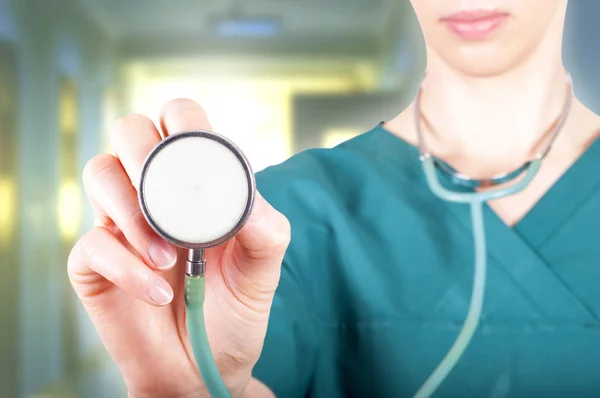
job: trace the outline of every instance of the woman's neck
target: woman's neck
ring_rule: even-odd
[[[427,146],[431,153],[444,159],[460,170],[474,176],[507,171],[519,166],[531,158],[532,152],[563,112],[568,93],[568,75],[562,64],[559,32],[554,35],[550,35],[520,63],[501,75],[481,77],[467,76],[453,69],[434,53],[428,53],[428,71],[423,83],[420,110],[427,123],[420,124]],[[388,129],[413,144],[417,142],[413,104],[386,125]],[[578,131],[577,122],[581,117],[572,118],[573,113],[590,113],[576,100],[556,143],[564,148],[572,146],[569,140],[575,139],[568,133]]]
[[[525,156],[530,152],[543,135],[553,124],[562,113],[569,93],[568,76],[561,64],[560,58],[553,63],[544,65],[534,62],[527,62],[520,67],[501,76],[480,78],[463,76],[451,70],[440,62],[436,67],[430,68],[423,83],[420,107],[421,113],[428,123],[422,126],[427,141],[433,151],[464,155],[477,154],[487,158],[502,157],[508,154]]]
[[[479,155],[486,158],[504,157],[508,154],[526,156],[561,114],[566,100],[568,79],[562,63],[562,29],[552,29],[546,34],[541,42],[524,58],[500,75],[479,77],[466,75],[454,69],[434,52],[428,49],[428,72],[423,84],[421,103],[421,112],[432,128],[425,132],[431,142],[432,149],[456,155]]]

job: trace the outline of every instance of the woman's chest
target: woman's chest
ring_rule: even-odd
[[[410,205],[390,200],[368,208],[368,213],[353,217],[351,224],[334,226],[334,238],[328,253],[324,288],[328,284],[340,287],[345,294],[334,296],[334,301],[339,298],[336,312],[352,311],[359,317],[391,316],[401,320],[426,321],[443,318],[453,322],[462,322],[468,310],[472,294],[474,271],[474,242],[468,205],[420,202]],[[550,325],[563,322],[574,322],[583,325],[600,323],[600,185],[584,197],[580,196],[576,204],[556,201],[550,197],[514,228],[508,228],[489,207],[484,209],[486,244],[486,283],[482,319],[501,322],[524,321]]]
[[[340,250],[331,263],[336,275],[328,283],[339,288],[334,296],[335,320],[328,325],[330,344],[325,344],[315,386],[327,385],[325,374],[344,392],[341,396],[388,397],[412,396],[444,357],[456,338],[465,319],[470,304],[473,280],[473,245],[467,209],[441,208],[431,210],[429,219],[412,212],[355,225],[338,236],[335,246]],[[481,323],[469,347],[436,396],[479,397],[600,396],[600,288],[600,235],[595,231],[600,223],[600,201],[586,201],[560,225],[554,224],[551,231],[532,221],[521,230],[506,228],[490,211],[486,215],[488,249],[486,286]],[[402,219],[409,228],[400,225]]]
[[[564,326],[546,329],[514,324],[510,325],[484,325],[476,335],[463,357],[438,390],[434,396],[443,397],[600,397],[600,329]],[[339,351],[322,352],[321,363],[315,377],[315,392],[326,392],[330,383],[336,383],[338,387],[330,389],[342,392],[340,396],[349,397],[409,397],[413,395],[439,363],[456,337],[458,330],[457,326],[444,323],[390,323],[348,325],[334,332],[332,339],[339,340],[329,347],[344,347]]]

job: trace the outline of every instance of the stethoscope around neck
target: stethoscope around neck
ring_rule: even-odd
[[[549,133],[549,137],[539,151],[535,154],[533,158],[511,172],[503,173],[484,179],[474,179],[457,171],[447,163],[431,154],[428,150],[421,126],[421,100],[423,89],[423,83],[426,77],[425,72],[420,84],[414,107],[415,128],[417,136],[418,149],[428,185],[434,194],[445,201],[461,203],[470,203],[474,201],[484,202],[512,195],[526,188],[540,169],[542,160],[546,157],[567,120],[572,105],[573,95],[572,81],[570,75],[566,73],[566,97],[561,114]],[[455,191],[445,188],[438,177],[438,171],[443,175],[455,186],[472,190],[474,192]],[[483,187],[484,191],[474,191]],[[513,185],[506,185],[512,181]]]
[[[430,397],[448,376],[467,348],[479,324],[484,298],[487,262],[487,255],[483,214],[483,204],[490,200],[503,198],[517,193],[526,188],[536,176],[543,160],[547,155],[566,121],[571,109],[573,98],[572,80],[567,72],[566,97],[560,117],[554,126],[547,141],[534,157],[512,172],[500,174],[487,179],[475,179],[458,172],[447,163],[431,154],[426,148],[424,136],[421,126],[421,112],[420,107],[424,76],[420,84],[414,108],[414,115],[421,163],[428,186],[435,196],[447,202],[470,204],[474,242],[475,272],[471,300],[465,322],[456,339],[447,354],[415,395],[416,398]],[[444,186],[439,178],[440,174],[459,189],[453,190]]]

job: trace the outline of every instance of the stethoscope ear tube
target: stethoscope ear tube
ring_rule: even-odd
[[[521,191],[527,187],[537,174],[541,166],[541,159],[536,159],[530,162],[524,172],[521,179],[513,184],[502,187],[479,192],[460,192],[449,190],[442,185],[438,177],[436,164],[431,156],[425,156],[422,160],[422,165],[427,183],[431,191],[439,198],[445,201],[457,203],[472,203],[477,201],[484,202],[512,195]]]

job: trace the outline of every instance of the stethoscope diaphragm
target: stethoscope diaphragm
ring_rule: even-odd
[[[251,211],[255,194],[255,180],[250,164],[239,148],[225,137],[209,131],[189,131],[170,136],[159,143],[149,154],[143,165],[138,193],[142,211],[151,227],[164,239],[179,247],[196,250],[204,249],[221,244],[233,237],[245,223]]]

